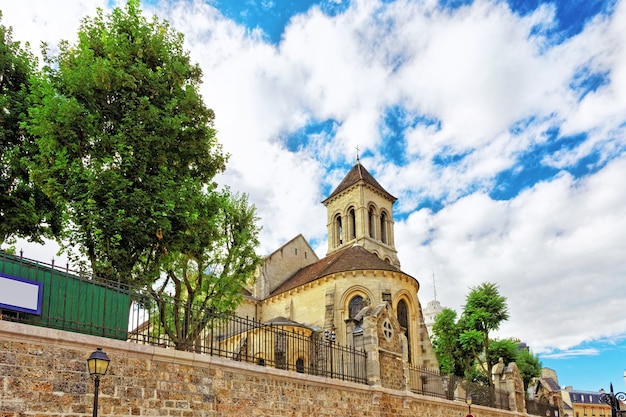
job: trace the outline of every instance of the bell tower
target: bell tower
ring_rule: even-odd
[[[385,190],[361,164],[357,157],[357,162],[333,192],[322,202],[327,209],[328,245],[328,255],[344,248],[357,244],[363,247],[394,266],[400,269],[400,264],[395,247],[394,238],[393,204],[397,199]]]

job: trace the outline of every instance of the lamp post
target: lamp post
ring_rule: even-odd
[[[324,335],[325,340],[329,343],[328,344],[330,351],[330,368],[331,378],[333,378],[334,371],[333,370],[333,345],[336,339],[336,335],[335,331],[333,331],[325,330]]]
[[[99,386],[100,378],[106,374],[110,361],[109,357],[102,350],[99,346],[96,351],[92,352],[87,361],[88,370],[90,375],[94,377],[94,394],[93,417],[97,417],[98,411],[98,404]]]
[[[599,400],[607,404],[611,407],[612,417],[618,417],[622,414],[626,414],[626,410],[621,410],[621,402],[626,400],[626,393],[622,392],[614,393],[613,386],[611,382],[610,387],[610,393],[603,393],[599,396]]]
[[[471,410],[472,398],[471,394],[468,393],[466,396],[465,400],[468,406],[468,416],[471,416]]]

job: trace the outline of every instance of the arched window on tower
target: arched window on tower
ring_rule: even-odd
[[[350,232],[350,239],[356,239],[356,219],[355,210],[354,208],[350,208],[349,213],[349,217],[350,223],[349,228],[350,226],[349,234]]]
[[[380,226],[381,239],[382,243],[388,244],[387,228],[387,216],[386,212],[383,212],[380,217],[381,227]]]
[[[374,209],[371,205],[368,212],[368,223],[369,235],[371,238],[375,238],[375,218],[376,218]]]
[[[407,304],[405,300],[399,300],[397,307],[397,315],[398,321],[401,326],[406,329],[405,334],[407,338],[408,354],[409,362],[411,362],[411,347],[409,329],[409,315],[408,308]]]
[[[363,309],[363,297],[359,295],[357,295],[352,298],[349,303],[349,318],[353,319],[354,318],[356,317],[359,312]]]
[[[340,215],[339,214],[335,216],[335,222],[334,220],[335,228],[335,240],[336,246],[340,246],[343,242],[343,235],[342,220]]]

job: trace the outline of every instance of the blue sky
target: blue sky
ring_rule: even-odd
[[[434,298],[433,277],[439,302],[460,311],[469,288],[486,281],[496,282],[509,303],[511,319],[500,330],[499,337],[519,337],[558,375],[560,384],[587,390],[607,388],[610,381],[623,392],[626,357],[626,186],[626,3],[622,1],[564,0],[546,2],[537,0],[503,1],[434,0],[162,1],[144,2],[145,13],[156,13],[184,33],[188,50],[204,71],[203,98],[215,111],[219,139],[232,156],[221,182],[248,194],[258,210],[263,228],[260,252],[269,253],[301,232],[322,257],[326,251],[326,214],[321,202],[355,162],[357,146],[363,164],[397,200],[394,211],[396,245],[403,270],[420,280],[422,304]],[[14,38],[37,46],[43,40],[54,46],[61,39],[74,40],[80,18],[112,3],[106,0],[68,0],[63,10],[43,0],[2,4],[3,22],[14,27]],[[49,249],[27,247],[29,257],[49,256]]]

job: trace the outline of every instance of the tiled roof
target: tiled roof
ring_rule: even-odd
[[[544,386],[551,392],[560,392],[561,388],[557,382],[554,378],[542,378],[541,381]]]
[[[330,274],[349,271],[364,270],[383,270],[397,272],[402,272],[397,268],[381,259],[361,246],[355,245],[335,252],[320,260],[310,265],[299,270],[273,291],[270,295],[276,295],[316,280]]]
[[[305,324],[296,322],[287,318],[280,316],[271,319],[263,323],[271,326],[272,325],[292,326],[297,327],[304,327],[312,330],[310,327]]]
[[[335,189],[322,203],[324,203],[336,195],[347,189],[361,180],[383,193],[387,198],[393,202],[397,201],[397,198],[393,196],[383,188],[367,170],[358,161],[351,169],[342,181]]]

